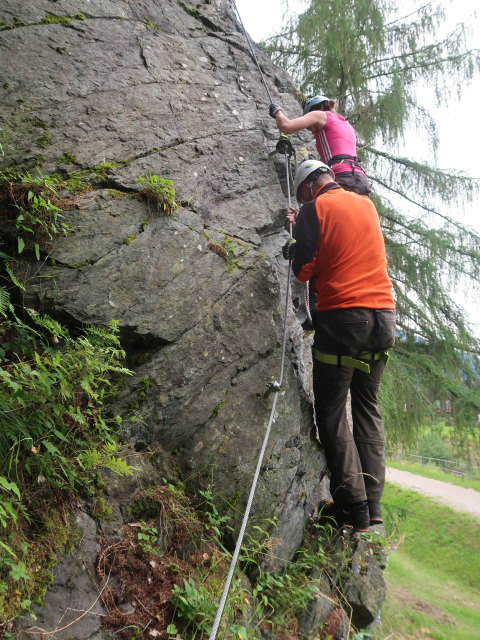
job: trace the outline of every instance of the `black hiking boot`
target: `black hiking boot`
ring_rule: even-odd
[[[383,523],[383,519],[382,515],[380,502],[372,501],[368,500],[368,509],[369,511],[370,525],[380,524]]]
[[[344,504],[340,504],[329,501],[325,501],[320,505],[318,521],[320,523],[327,521],[327,519],[333,519],[337,527],[347,526],[351,526],[355,532],[367,532],[369,529],[369,514],[367,501],[363,501],[355,503]]]

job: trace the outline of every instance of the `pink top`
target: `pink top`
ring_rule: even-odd
[[[326,111],[327,120],[324,128],[320,131],[315,130],[313,133],[316,141],[316,145],[320,158],[324,163],[328,164],[330,159],[335,156],[340,154],[356,156],[356,134],[354,129],[345,119],[342,115]],[[341,161],[331,166],[335,174],[352,171],[352,165]],[[361,168],[357,167],[354,170],[364,173]]]

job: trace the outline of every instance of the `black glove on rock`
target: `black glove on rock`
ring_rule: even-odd
[[[275,118],[275,115],[278,110],[281,110],[282,107],[279,105],[275,103],[271,103],[269,107],[269,115],[273,118]]]

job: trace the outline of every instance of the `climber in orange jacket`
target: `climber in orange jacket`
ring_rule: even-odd
[[[276,121],[278,128],[282,133],[289,134],[297,132],[303,129],[309,129],[313,134],[320,159],[332,169],[335,175],[335,180],[346,190],[353,191],[361,195],[367,195],[371,192],[369,180],[360,165],[356,152],[356,132],[343,116],[334,111],[335,101],[323,96],[314,96],[305,103],[303,116],[292,119],[286,117],[280,105],[272,103],[269,108],[269,113]]]
[[[284,256],[292,259],[292,269],[298,280],[304,282],[314,278],[312,285],[317,296],[313,353],[313,385],[316,423],[330,472],[330,487],[333,503],[323,508],[323,514],[333,515],[338,523],[352,525],[356,531],[368,530],[369,524],[382,522],[380,501],[385,481],[384,428],[377,404],[377,394],[387,358],[386,350],[393,345],[395,332],[395,308],[391,282],[386,271],[386,254],[377,211],[369,198],[344,190],[332,178],[331,168],[317,160],[307,160],[300,165],[295,176],[294,191],[298,202],[303,203],[297,217],[291,209],[287,214],[288,222],[295,222],[294,241],[284,245]],[[346,404],[349,389],[351,395],[353,434],[347,422]]]

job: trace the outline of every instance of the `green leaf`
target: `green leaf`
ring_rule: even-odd
[[[54,454],[60,454],[60,452],[58,448],[49,441],[44,439],[43,444],[49,453]]]
[[[25,290],[25,288],[23,284],[17,279],[15,275],[12,271],[9,264],[7,263],[6,262],[5,267],[5,268],[12,282],[17,286],[23,290]]]
[[[22,237],[18,237],[17,240],[17,250],[19,254],[21,254],[25,246],[25,242]]]
[[[5,477],[1,476],[0,477],[0,486],[4,488],[6,490],[15,493],[19,499],[21,498],[21,494],[19,489],[17,485],[13,482],[9,482]]]
[[[38,243],[35,243],[34,247],[35,249],[35,254],[38,261],[40,260],[40,249]]]
[[[8,575],[15,581],[18,581],[22,579],[28,579],[28,575],[26,571],[26,566],[24,562],[21,561],[16,564],[12,565]]]
[[[53,429],[52,431],[54,435],[58,437],[61,440],[65,442],[69,442],[69,439],[62,433],[58,430],[57,429]]]
[[[15,392],[20,391],[21,387],[18,383],[14,381],[10,373],[4,370],[0,369],[0,377],[3,378],[4,382]]]
[[[10,556],[16,559],[17,557],[16,555],[11,548],[0,540],[0,549],[2,549],[7,552]]]

